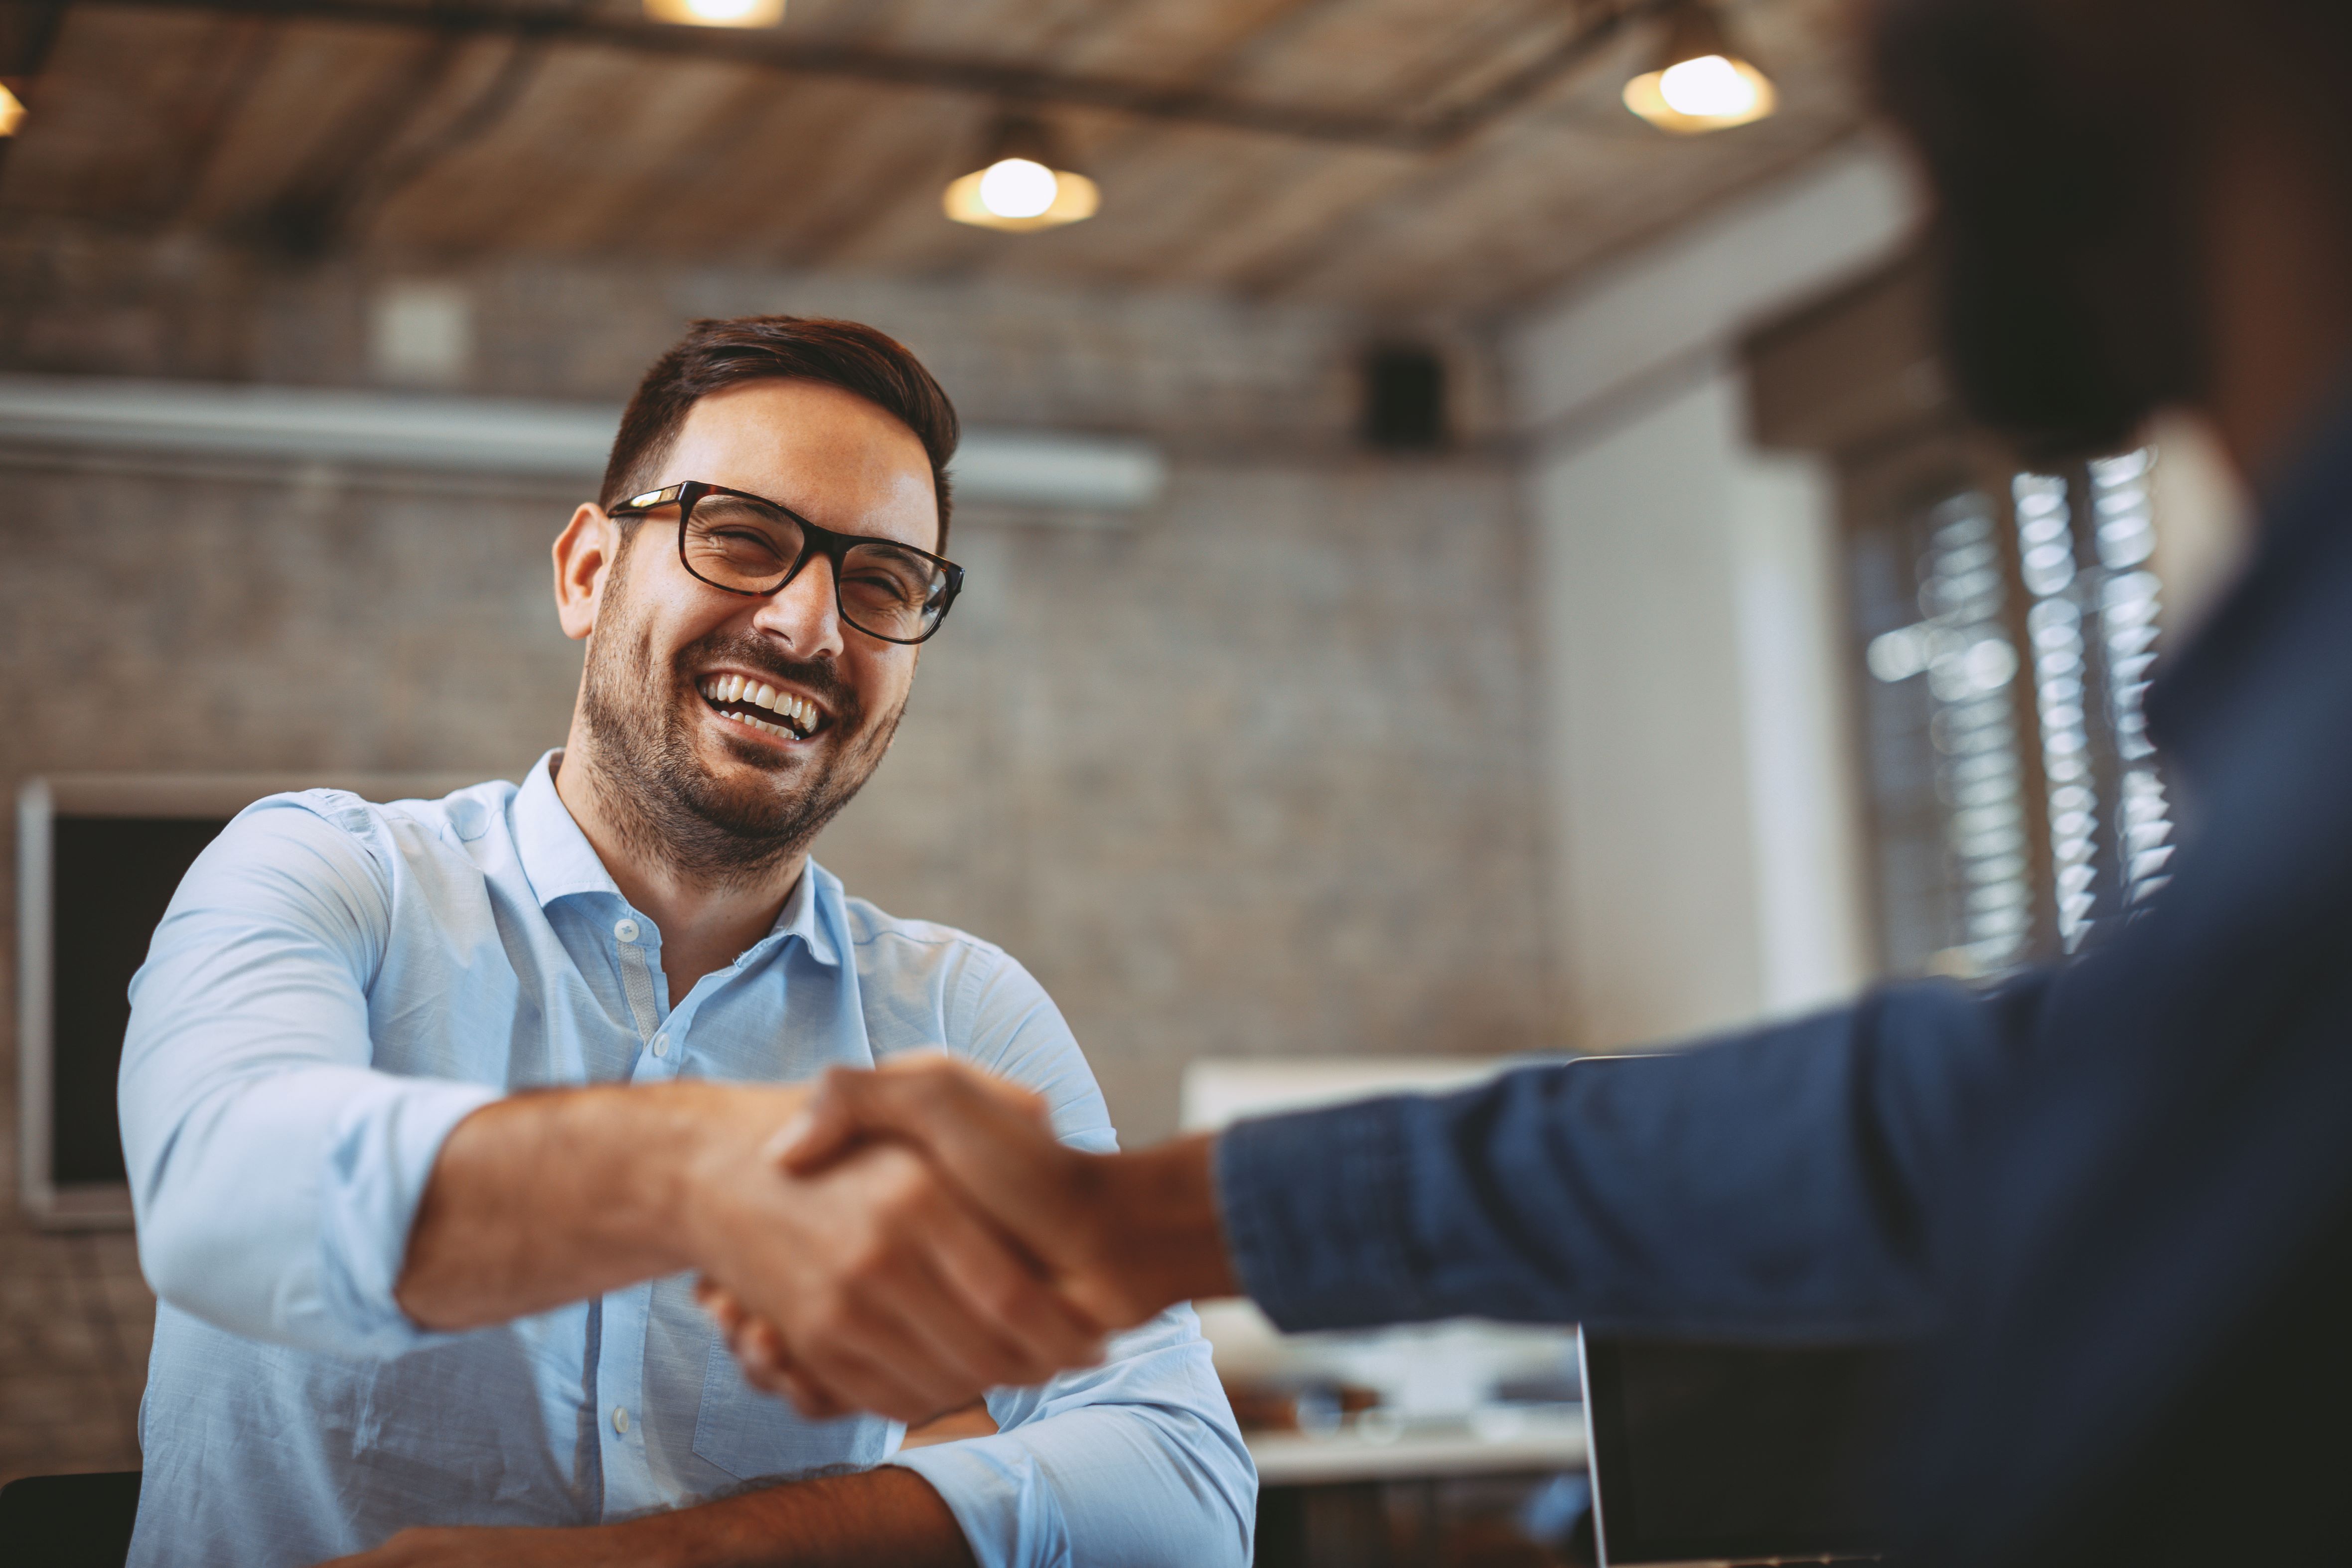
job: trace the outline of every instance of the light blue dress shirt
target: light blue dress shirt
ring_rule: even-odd
[[[239,816],[191,868],[135,980],[119,1096],[143,1267],[162,1300],[141,1427],[145,1467],[131,1563],[289,1568],[372,1547],[408,1524],[586,1524],[676,1508],[782,1479],[896,1463],[922,1474],[947,1501],[982,1565],[1247,1563],[1256,1478],[1190,1309],[1180,1307],[1117,1339],[1102,1366],[987,1397],[999,1435],[901,1452],[902,1426],[873,1416],[814,1423],[746,1385],[680,1275],[465,1335],[421,1331],[393,1299],[412,1217],[444,1136],[473,1109],[528,1086],[673,1080],[791,1081],[920,1048],[945,1048],[1038,1091],[1070,1144],[1115,1147],[1105,1105],[1066,1024],[1035,979],[1000,949],[951,928],[884,915],[812,862],[768,936],[677,999],[668,996],[655,923],[627,904],[555,791],[550,754],[524,781],[382,806],[334,790],[272,797]]]

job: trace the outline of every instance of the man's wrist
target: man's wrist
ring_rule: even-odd
[[[674,1234],[683,1239],[694,1267],[707,1270],[726,1255],[725,1216],[744,1196],[747,1182],[786,1179],[780,1168],[761,1165],[761,1152],[806,1102],[808,1091],[800,1085],[679,1083],[667,1086],[673,1095],[654,1179],[665,1184],[665,1207]]]
[[[1227,1253],[1214,1188],[1212,1134],[1195,1134],[1135,1153],[1104,1157],[1097,1190],[1089,1197],[1099,1243],[1123,1293],[1132,1301],[1137,1321],[1180,1301],[1234,1294],[1240,1289]]]

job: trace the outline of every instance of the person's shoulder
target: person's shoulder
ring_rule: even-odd
[[[1118,1146],[1108,1113],[1080,1047],[1044,986],[1016,959],[994,943],[950,925],[893,916],[867,901],[843,895],[841,901],[877,1056],[885,1057],[903,1050],[942,1049],[1024,1086],[1045,1098],[1061,1137],[1076,1145],[1104,1153]]]
[[[485,837],[504,821],[516,785],[493,779],[434,800],[408,799],[375,803],[349,789],[323,788],[284,792],[257,800],[230,822],[219,841],[227,849],[266,856],[277,852],[304,852],[331,860],[356,859],[366,862],[378,875],[391,875],[397,866],[437,859]]]
[[[861,968],[870,964],[958,967],[976,964],[990,968],[1019,966],[1003,947],[970,932],[940,922],[892,915],[868,900],[844,893],[841,896],[844,924]]]

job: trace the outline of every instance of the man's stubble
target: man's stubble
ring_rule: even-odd
[[[690,883],[715,889],[751,884],[802,852],[862,788],[887,752],[905,708],[904,699],[862,736],[863,710],[856,695],[826,662],[788,660],[758,638],[718,632],[683,647],[665,668],[653,656],[650,618],[637,612],[626,588],[626,545],[610,573],[597,627],[589,638],[581,712],[596,758],[588,780],[610,825],[631,856],[665,863]],[[751,784],[730,786],[713,775],[696,756],[683,700],[693,696],[694,672],[723,658],[797,684],[819,698],[833,715],[826,732],[848,737],[794,770],[754,765]],[[746,738],[739,755],[751,761],[754,743]]]

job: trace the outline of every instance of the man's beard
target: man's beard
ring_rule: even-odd
[[[589,649],[581,711],[596,756],[591,784],[609,821],[632,854],[666,863],[688,882],[712,889],[751,884],[802,852],[862,787],[886,753],[903,712],[903,701],[862,735],[863,710],[856,695],[825,661],[792,661],[759,639],[717,632],[678,651],[667,670],[656,666],[648,626],[614,597],[625,575],[617,567],[609,580],[602,623]],[[832,716],[820,735],[836,737],[828,752],[807,754],[796,789],[783,784],[764,744],[747,737],[727,743],[757,769],[746,783],[730,784],[713,775],[698,758],[684,699],[699,703],[695,674],[724,661],[799,685],[820,700]]]
[[[2158,407],[2195,398],[2203,389],[2205,346],[2191,174],[2180,151],[2179,116],[2158,111],[2163,63],[2140,59],[2126,39],[2100,50],[2065,50],[2047,32],[2048,13],[2009,0],[1884,0],[1876,44],[1880,94],[1887,109],[1909,133],[1932,174],[1938,204],[1932,241],[1940,277],[1945,360],[1957,392],[1972,417],[2010,437],[2030,461],[2114,451]]]

